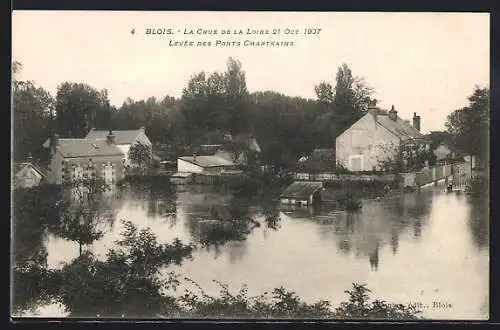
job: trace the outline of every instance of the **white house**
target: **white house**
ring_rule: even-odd
[[[210,156],[200,156],[194,155],[192,156],[187,156],[179,157],[177,161],[177,172],[182,173],[189,173],[212,174],[220,174],[227,171],[233,171],[235,168],[235,164],[231,161],[214,155]]]
[[[424,149],[429,150],[429,143],[420,132],[420,117],[414,113],[413,126],[399,117],[394,107],[388,112],[375,108],[371,108],[366,114],[336,138],[336,163],[346,168],[351,171],[365,171],[380,170],[382,161],[395,157],[395,152],[399,152],[399,146],[405,144],[415,148],[415,152]],[[412,156],[412,148],[408,156]]]
[[[125,166],[133,165],[129,158],[129,154],[130,148],[138,143],[142,144],[147,147],[151,148],[152,144],[145,132],[144,126],[139,129],[133,130],[113,130],[114,140],[115,138],[114,145],[122,151],[125,156]],[[86,139],[96,139],[105,140],[110,131],[106,130],[99,130],[91,129],[89,133],[87,134]]]

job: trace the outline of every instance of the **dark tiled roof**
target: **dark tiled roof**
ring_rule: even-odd
[[[141,133],[141,129],[137,129],[135,130],[113,130],[112,132],[115,137],[115,144],[132,144],[136,140],[137,136]],[[109,133],[109,130],[92,130],[87,134],[86,139],[106,139]]]
[[[122,151],[115,145],[109,143],[105,140],[91,139],[59,139],[59,145],[57,149],[65,158],[77,157],[108,156],[119,156],[123,155]]]
[[[259,152],[262,151],[257,141],[253,135],[249,133],[243,133],[236,135],[232,135],[228,133],[220,132],[210,132],[207,136],[207,140],[209,144],[221,144],[225,149],[248,150]]]
[[[281,195],[281,198],[293,198],[302,199],[309,198],[309,196],[319,189],[323,187],[321,182],[303,181],[296,181],[289,186]]]
[[[316,149],[303,161],[299,161],[297,164],[297,170],[309,172],[330,172],[335,170],[335,158],[333,149]]]
[[[423,139],[424,135],[419,131],[411,125],[403,120],[399,116],[394,120],[390,119],[388,115],[377,114],[377,121],[379,124],[393,133],[403,140],[410,138],[419,139]]]

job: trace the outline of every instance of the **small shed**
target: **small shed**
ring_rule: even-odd
[[[308,206],[312,206],[322,201],[323,182],[309,181],[296,181],[283,191],[280,197],[281,204]]]
[[[29,162],[19,163],[14,164],[13,171],[14,169],[14,186],[17,188],[29,188],[40,185],[47,182],[47,178],[46,169],[30,161]]]

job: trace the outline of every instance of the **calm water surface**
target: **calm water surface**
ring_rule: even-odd
[[[257,295],[283,285],[307,301],[328,300],[335,305],[346,299],[345,290],[350,288],[353,282],[366,283],[376,297],[395,303],[423,303],[425,317],[439,319],[488,319],[489,265],[488,220],[482,207],[472,203],[468,195],[443,193],[442,188],[431,187],[418,193],[402,195],[380,200],[364,200],[362,210],[356,214],[326,209],[316,212],[306,209],[280,209],[278,228],[268,228],[265,224],[263,210],[274,202],[242,199],[248,212],[262,225],[251,232],[244,241],[228,242],[221,246],[199,247],[192,258],[181,265],[168,268],[199,283],[206,292],[216,294],[219,288],[212,280],[227,283],[233,292],[246,283],[250,295]],[[88,248],[102,257],[120,236],[123,226],[119,219],[130,220],[140,228],[150,227],[160,242],[170,242],[176,237],[186,242],[198,242],[200,235],[199,220],[210,217],[210,209],[218,205],[225,205],[236,199],[231,194],[219,192],[212,187],[191,187],[176,191],[174,187],[157,189],[149,186],[131,186],[111,196],[116,220],[105,226],[106,236]],[[58,267],[78,256],[78,244],[49,234],[44,242],[47,249],[49,267]],[[44,306],[39,311],[40,316],[59,316],[65,314],[56,306]],[[452,305],[444,309],[433,306],[434,302]]]

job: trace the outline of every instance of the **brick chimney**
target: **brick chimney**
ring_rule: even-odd
[[[193,153],[193,162],[196,162],[196,153]]]
[[[33,158],[31,153],[28,153],[28,155],[26,159],[27,164],[28,163],[32,163],[33,162]]]
[[[397,111],[395,109],[394,105],[392,105],[391,109],[388,113],[390,119],[394,121],[398,120],[397,119]]]
[[[414,111],[413,122],[413,127],[419,131],[420,131],[420,127],[421,119],[419,115],[418,117]]]

